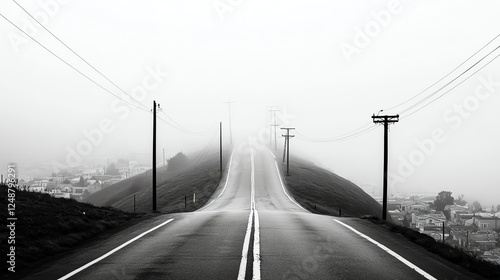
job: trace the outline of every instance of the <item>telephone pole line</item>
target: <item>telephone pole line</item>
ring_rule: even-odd
[[[285,175],[289,176],[289,149],[290,145],[289,142],[290,138],[292,138],[296,135],[290,135],[290,130],[294,130],[296,128],[280,128],[283,130],[287,130],[287,134],[281,136],[285,137],[286,154],[287,162],[287,174]]]
[[[276,112],[281,110],[278,109],[271,109],[270,112],[272,112],[273,116],[273,123],[269,126],[274,127],[274,150],[277,150],[277,132],[276,130],[278,125],[280,124],[277,124]],[[270,136],[272,139],[271,135]]]
[[[387,177],[388,169],[388,138],[389,124],[395,123],[399,121],[399,115],[393,115],[377,116],[373,115],[372,118],[374,123],[384,124],[384,162],[383,173],[384,171],[383,178],[383,206],[382,219],[386,221],[387,215],[387,185],[388,175]]]
[[[157,202],[156,195],[156,115],[157,109],[161,108],[159,103],[158,106],[155,100],[153,100],[153,110],[152,108],[153,114],[153,145],[152,166],[152,204],[153,212],[157,211],[157,207],[156,202]]]
[[[231,104],[235,102],[223,102],[226,103],[228,105],[229,125],[230,144],[231,147],[233,143],[232,142],[232,133],[231,116]]]
[[[223,158],[222,152],[223,154],[223,135],[222,126],[222,122],[220,122],[220,178],[222,178],[222,174]]]

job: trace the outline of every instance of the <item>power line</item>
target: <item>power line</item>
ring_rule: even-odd
[[[217,130],[215,129],[203,131],[194,131],[186,128],[181,125],[172,118],[163,110],[160,111],[165,115],[166,119],[167,118],[172,122],[174,123],[172,124],[170,123],[160,117],[158,117],[160,120],[172,127],[188,134],[199,136],[203,136],[212,134],[212,133]]]
[[[430,101],[430,102],[421,107],[407,115],[404,115],[401,119],[407,118],[408,117],[423,109],[436,101],[441,98],[448,93],[460,85],[480,71],[485,67],[495,60],[500,56],[500,54],[498,54],[491,60],[481,67],[475,71],[470,75],[463,80],[458,83],[451,88],[446,91],[435,99]]]
[[[499,37],[500,37],[500,34],[498,34],[480,49],[470,56],[464,61],[457,66],[447,74],[443,77],[420,92],[416,95],[409,99],[395,106],[385,109],[383,110],[386,111],[391,110],[401,106],[409,102],[422,94],[449,76],[468,61],[477,54],[490,44]]]
[[[315,138],[307,136],[297,131],[297,137],[300,139],[310,142],[318,142],[320,143],[335,142],[347,140],[355,138],[370,132],[370,131],[374,130],[377,126],[372,123],[368,123],[348,133],[340,135],[335,137],[323,138]]]
[[[416,107],[432,97],[438,93],[446,87],[455,81],[473,68],[495,51],[500,48],[500,45],[498,46],[468,68],[453,79],[435,91],[431,94],[401,112],[400,114],[403,114],[408,111]],[[496,59],[496,57],[492,60],[492,61]],[[426,104],[425,106],[421,108],[423,108],[427,106]],[[481,68],[480,69],[484,68],[484,66]],[[487,63],[491,63],[491,61]]]
[[[46,47],[34,38],[28,34],[18,26],[11,21],[3,15],[1,13],[0,16],[2,17],[8,22],[28,37],[35,42],[44,49],[57,58],[65,64],[84,77],[103,90],[124,102],[140,110],[147,112],[150,110],[139,107],[135,104],[131,103],[124,99],[107,89],[91,78],[73,66],[68,62],[62,58]]]
[[[149,107],[138,101],[132,96],[125,91],[105,75],[100,71],[97,69],[85,59],[77,53],[70,47],[59,38],[43,25],[33,16],[25,9],[18,3],[14,0],[12,1],[19,7],[29,16],[35,21],[46,31],[57,40],[73,53],[75,55],[88,65],[90,67],[98,73],[123,93],[131,98],[139,104],[143,106],[146,110],[149,110]]]

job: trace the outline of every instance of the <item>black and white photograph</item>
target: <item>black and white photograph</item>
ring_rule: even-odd
[[[1,279],[92,279],[233,279],[237,280],[326,279],[438,279],[443,280],[500,279],[500,2],[492,0],[364,0],[350,1],[328,0],[0,0],[0,231]]]

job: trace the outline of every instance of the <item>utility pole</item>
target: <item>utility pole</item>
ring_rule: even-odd
[[[373,115],[372,118],[374,123],[380,123],[384,125],[384,162],[383,173],[384,171],[383,178],[383,206],[382,219],[386,221],[387,215],[387,185],[388,175],[387,177],[388,169],[388,133],[390,124],[395,123],[399,121],[399,115],[393,115],[377,116]]]
[[[284,144],[283,157],[283,163],[285,162],[286,156],[287,141],[285,138]]]
[[[290,135],[290,130],[294,130],[296,128],[280,128],[283,130],[287,130],[287,134],[281,136],[285,137],[286,145],[286,149],[287,167],[287,174],[285,175],[289,176],[289,149],[290,145],[289,142],[290,138],[294,137],[294,135]]]
[[[277,109],[271,109],[270,112],[272,112],[273,116],[273,123],[269,126],[274,127],[274,150],[277,150],[277,132],[276,130],[278,125],[277,123],[276,112],[281,110]]]
[[[157,202],[156,195],[156,115],[157,107],[160,108],[160,106],[158,103],[158,107],[155,100],[153,100],[153,145],[152,166],[152,205],[153,211],[154,213],[157,209],[156,202]]]
[[[223,102],[226,103],[228,106],[229,124],[229,129],[230,141],[230,145],[231,147],[233,143],[232,140],[232,132],[231,115],[231,104],[235,102]]]
[[[220,178],[222,178],[222,174],[223,158],[223,154],[222,156],[223,150],[223,135],[222,126],[222,122],[220,122]]]
[[[163,165],[164,167],[166,162],[165,161],[165,150],[163,147]]]

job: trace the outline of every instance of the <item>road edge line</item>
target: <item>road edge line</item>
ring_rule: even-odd
[[[362,237],[370,242],[374,244],[395,258],[415,271],[427,279],[432,280],[436,280],[438,279],[434,277],[417,266],[404,258],[384,245],[378,242],[366,235],[362,233],[350,226],[336,219],[332,219],[335,221],[340,224],[349,229],[361,237]]]
[[[106,258],[125,247],[151,232],[152,232],[160,228],[173,221],[175,219],[170,219],[165,222],[135,237],[119,246],[98,258],[71,272],[57,279],[60,280],[64,280],[69,278],[84,270],[89,267],[102,260]]]
[[[293,199],[290,196],[287,192],[284,186],[282,177],[280,173],[279,168],[276,161],[275,162],[275,166],[279,177],[280,183],[282,187],[282,189],[285,194],[289,199],[291,201],[300,208],[304,211],[308,213],[312,213],[309,211],[308,211],[299,204]]]

